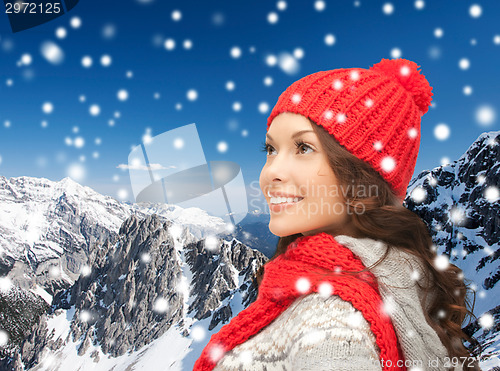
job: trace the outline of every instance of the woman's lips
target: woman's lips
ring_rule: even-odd
[[[303,199],[304,198],[300,199],[296,202],[288,202],[276,204],[270,203],[269,206],[270,210],[274,212],[278,212],[286,208],[293,206],[297,204],[303,200]]]

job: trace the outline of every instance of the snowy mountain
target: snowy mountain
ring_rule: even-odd
[[[256,270],[268,259],[261,253],[247,247],[236,240],[226,241],[212,236],[200,241],[184,227],[155,215],[140,219],[133,214],[120,228],[118,236],[109,239],[91,253],[89,263],[91,270],[79,278],[71,288],[59,293],[55,298],[49,315],[43,314],[38,325],[23,344],[22,349],[8,367],[15,370],[71,370],[91,368],[95,370],[158,369],[159,365],[169,370],[187,370],[192,368],[201,351],[208,341],[210,332],[216,332],[236,314],[256,299],[256,289],[251,283]]]
[[[95,247],[116,236],[121,225],[131,214],[141,218],[154,213],[187,226],[196,238],[201,238],[208,233],[226,233],[226,225],[220,218],[209,216],[202,210],[195,208],[183,209],[174,205],[156,204],[129,204],[120,202],[108,196],[104,196],[87,187],[82,186],[68,178],[55,182],[42,178],[21,177],[8,179],[0,176],[0,275],[7,276],[17,285],[26,289],[39,291],[44,287],[49,305],[52,297],[58,290],[70,287],[86,267],[88,257]]]
[[[270,215],[266,213],[256,212],[249,212],[236,226],[234,230],[229,235],[244,243],[247,246],[262,252],[266,257],[270,258],[274,255],[279,238],[279,237],[271,233],[269,229]]]
[[[500,367],[500,308],[500,228],[500,131],[482,134],[459,159],[451,164],[420,173],[410,184],[405,202],[407,207],[421,217],[427,223],[439,254],[447,254],[450,262],[462,269],[465,277],[471,281],[471,287],[476,293],[474,313],[480,320],[481,315],[485,324],[493,320],[493,325],[488,329],[481,325],[481,321],[475,321],[466,329],[478,339],[484,348],[483,355],[496,356],[490,361],[482,364],[483,370],[495,366]]]

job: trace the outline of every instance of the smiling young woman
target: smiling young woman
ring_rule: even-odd
[[[270,231],[280,237],[275,255],[257,272],[255,283],[259,289],[257,299],[212,337],[195,364],[194,370],[438,370],[479,370],[478,363],[462,342],[475,342],[460,329],[465,317],[471,313],[462,271],[451,263],[444,269],[433,266],[437,255],[423,220],[403,206],[406,189],[413,173],[419,148],[421,116],[427,112],[432,96],[431,87],[414,62],[402,59],[383,60],[366,70],[358,68],[321,71],[298,80],[281,94],[268,119],[265,148],[267,159],[260,176],[260,186],[270,208]]]

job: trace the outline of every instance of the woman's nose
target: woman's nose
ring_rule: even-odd
[[[288,179],[290,170],[289,168],[290,164],[289,161],[284,154],[278,154],[268,163],[265,169],[266,174],[266,178],[271,182],[276,181],[285,181]]]

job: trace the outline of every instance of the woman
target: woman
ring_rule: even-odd
[[[194,370],[413,370],[480,369],[462,343],[462,339],[472,340],[462,332],[461,326],[466,314],[472,314],[467,308],[467,290],[460,270],[450,263],[445,269],[434,267],[436,252],[427,229],[421,219],[401,204],[415,167],[420,142],[420,118],[429,108],[433,90],[414,62],[402,59],[383,60],[367,70],[358,68],[323,71],[304,77],[290,86],[279,98],[268,119],[266,142],[267,161],[261,172],[260,185],[270,208],[270,231],[280,237],[275,256],[257,273],[258,299],[213,336],[195,365]]]

